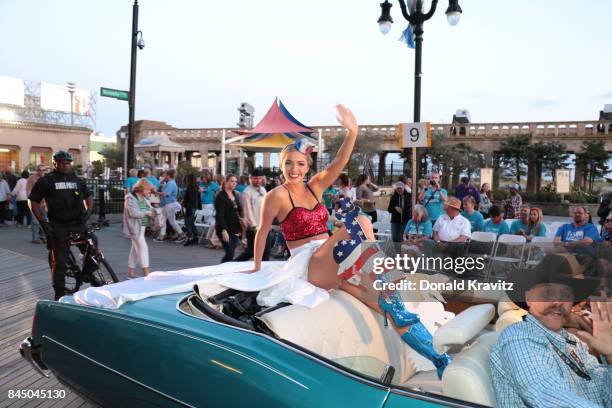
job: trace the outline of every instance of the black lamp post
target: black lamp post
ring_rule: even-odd
[[[422,58],[423,26],[424,22],[430,19],[435,12],[437,6],[438,0],[432,0],[430,10],[425,14],[423,10],[423,0],[408,0],[408,6],[404,0],[398,0],[403,16],[409,23],[412,27],[414,35],[415,45],[415,70],[414,74],[415,78],[414,87],[414,122],[420,122],[421,98],[421,64]],[[390,30],[393,22],[390,12],[392,5],[386,0],[380,4],[381,8],[381,15],[378,20],[380,32],[386,35]],[[448,21],[451,26],[455,26],[459,21],[462,11],[457,0],[449,0],[449,6],[446,11]],[[416,205],[417,180],[416,167],[416,148],[412,148],[412,205]],[[404,156],[407,157],[408,153],[408,148],[404,148]]]
[[[127,165],[124,171],[127,179],[128,170],[134,167],[134,155],[135,133],[134,124],[136,87],[137,47],[142,50],[145,46],[142,36],[142,32],[138,30],[138,13],[139,9],[138,0],[135,0],[133,6],[133,19],[132,26],[131,49],[131,70],[130,74],[129,105],[129,112],[128,135],[125,148],[127,149]]]

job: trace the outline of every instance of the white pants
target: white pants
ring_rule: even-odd
[[[149,256],[148,247],[145,238],[145,227],[141,225],[139,237],[135,238],[131,238],[132,244],[129,256],[128,263],[128,267],[132,269],[136,268],[138,261],[139,261],[142,268],[149,268]]]
[[[176,203],[170,203],[165,205],[162,209],[160,216],[161,229],[160,233],[161,237],[166,235],[166,231],[167,221],[169,222],[171,227],[175,230],[177,234],[181,235],[183,232],[181,228],[178,224],[176,220]]]

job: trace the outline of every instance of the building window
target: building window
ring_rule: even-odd
[[[20,161],[19,159],[20,155],[20,150],[15,146],[6,146],[0,145],[0,167],[7,166],[15,171],[20,171]]]
[[[30,150],[28,163],[31,165],[35,165],[44,164],[50,166],[52,162],[52,150],[48,148],[32,147]]]

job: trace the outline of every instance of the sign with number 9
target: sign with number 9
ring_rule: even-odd
[[[398,140],[400,148],[423,147],[431,147],[431,126],[429,122],[421,122],[417,123],[399,123]]]

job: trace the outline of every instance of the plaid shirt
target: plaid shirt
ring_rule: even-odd
[[[612,407],[612,366],[599,364],[595,357],[589,354],[587,345],[563,329],[558,334],[544,327],[533,315],[527,315],[525,321],[514,324],[506,328],[501,334],[491,353],[491,374],[498,407]],[[587,380],[580,377],[560,358],[553,348],[552,343],[568,357],[575,353],[583,363],[592,380]],[[575,341],[577,345],[572,345],[565,340]]]

